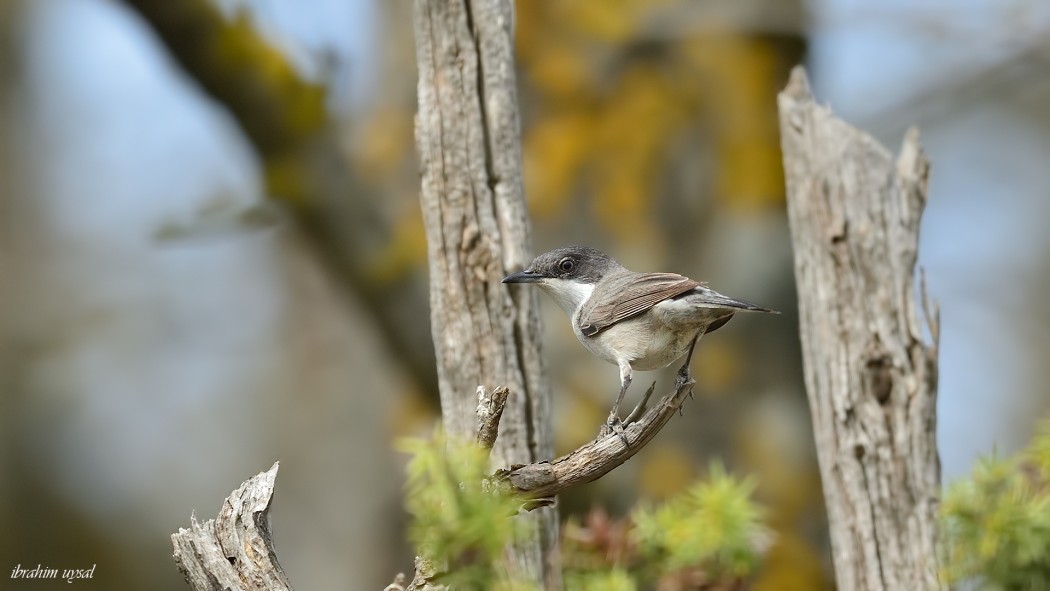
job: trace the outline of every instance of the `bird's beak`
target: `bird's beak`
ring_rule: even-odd
[[[537,282],[543,279],[543,276],[529,269],[525,269],[525,270],[509,275],[502,279],[502,283],[530,283]]]

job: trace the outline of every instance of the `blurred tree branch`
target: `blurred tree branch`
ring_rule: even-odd
[[[305,81],[278,50],[265,41],[243,14],[227,20],[211,0],[125,0],[148,22],[183,69],[232,114],[262,160],[268,194],[288,204],[317,258],[344,289],[363,303],[378,326],[392,357],[405,365],[418,385],[426,392],[437,391],[430,349],[416,345],[426,328],[408,319],[393,287],[370,281],[367,260],[386,239],[386,228],[371,196],[365,193],[340,145],[337,128],[325,104],[325,86]]]
[[[907,134],[897,161],[876,140],[844,123],[815,102],[800,66],[779,98],[789,217],[794,248],[804,369],[828,513],[838,588],[860,591],[905,589],[925,590],[946,588],[938,578],[937,513],[940,491],[940,467],[936,443],[936,408],[938,319],[922,293],[932,345],[924,343],[914,283],[920,221],[925,206],[929,166],[914,129]]]

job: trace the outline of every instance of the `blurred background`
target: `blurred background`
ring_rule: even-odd
[[[97,569],[87,588],[185,589],[167,537],[195,514],[213,518],[223,498],[244,479],[281,461],[272,519],[281,563],[298,589],[378,589],[412,565],[400,503],[404,459],[391,448],[396,437],[428,434],[437,418],[436,378],[428,322],[425,251],[412,132],[416,82],[410,1],[364,0],[3,0],[0,11],[0,589],[15,565]],[[1050,5],[1036,0],[892,0],[876,4],[847,0],[570,0],[518,3],[516,26],[527,196],[537,252],[574,242],[598,246],[636,270],[670,270],[708,281],[721,292],[786,311],[781,317],[741,317],[703,342],[693,363],[698,395],[655,441],[621,469],[562,498],[563,515],[579,514],[596,505],[621,516],[639,499],[661,500],[685,488],[717,457],[738,474],[754,474],[777,537],[755,589],[826,589],[833,586],[821,494],[802,382],[775,103],[791,65],[807,64],[816,97],[896,150],[907,126],[919,125],[934,168],[919,257],[943,311],[938,437],[946,482],[965,474],[979,454],[1012,452],[1026,443],[1036,422],[1050,410],[1050,231]],[[556,447],[561,454],[593,437],[617,391],[616,370],[582,350],[555,304],[543,299],[546,356],[557,401]],[[635,401],[652,378],[669,385],[669,372],[639,375],[628,399]]]

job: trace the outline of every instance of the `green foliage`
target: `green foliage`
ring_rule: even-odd
[[[1050,422],[1043,422],[1030,449],[1020,456],[1009,460],[990,458],[980,461],[970,478],[953,484],[947,491],[941,504],[945,576],[951,583],[973,578],[982,590],[1050,590]]]
[[[635,525],[633,536],[643,556],[665,574],[704,564],[706,571],[726,572],[737,577],[748,574],[757,566],[759,558],[756,542],[766,535],[760,523],[761,512],[749,499],[755,484],[749,479],[741,481],[727,475],[721,464],[712,464],[708,481],[695,484],[683,495],[657,508],[640,508],[632,514]]]
[[[606,572],[566,572],[564,584],[567,591],[636,591],[637,587],[634,580],[626,570],[620,567],[614,567]]]
[[[755,485],[749,480],[738,480],[728,475],[719,464],[711,467],[709,480],[695,484],[683,494],[658,507],[642,507],[635,510],[629,519],[614,521],[601,511],[592,511],[582,523],[570,522],[564,529],[562,546],[567,589],[632,589],[636,588],[687,589],[736,588],[758,565],[766,532],[760,523],[761,512],[749,498]]]
[[[399,447],[412,455],[408,468],[406,507],[412,518],[408,534],[419,554],[426,557],[443,572],[435,581],[457,589],[527,589],[514,581],[503,566],[501,557],[504,546],[516,535],[526,535],[521,530],[521,522],[511,518],[521,508],[522,500],[505,488],[488,480],[488,453],[473,443],[446,442],[442,436],[433,441],[418,439],[403,440]]]
[[[756,566],[764,530],[759,523],[760,512],[750,500],[753,482],[735,480],[716,464],[708,481],[697,484],[680,497],[660,507],[636,509],[631,519],[615,521],[599,510],[591,513],[584,525],[568,523],[562,543],[565,587],[569,591],[634,591],[639,588],[702,589],[735,585]],[[503,486],[488,479],[488,453],[473,444],[455,444],[438,437],[434,441],[411,439],[402,441],[399,447],[412,456],[408,465],[407,508],[412,518],[408,535],[418,551],[442,573],[432,581],[462,590],[532,591],[534,587],[518,580],[503,561],[503,547],[516,536],[529,535],[514,517],[524,501]]]

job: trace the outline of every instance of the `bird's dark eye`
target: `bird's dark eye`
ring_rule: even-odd
[[[575,261],[571,258],[566,257],[562,259],[559,263],[559,267],[561,271],[567,273],[572,271],[575,267]]]

